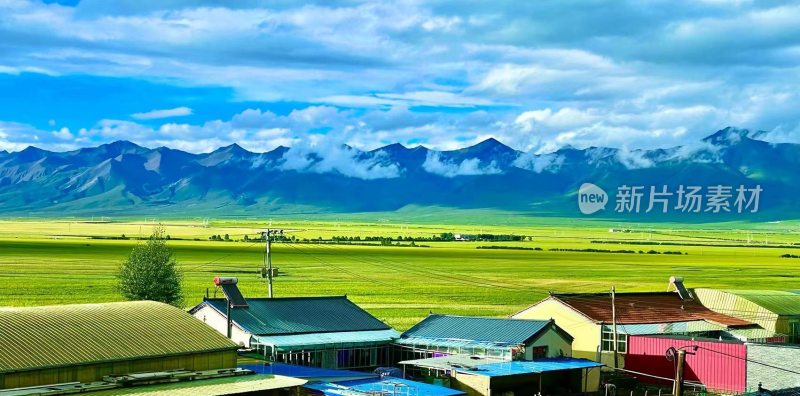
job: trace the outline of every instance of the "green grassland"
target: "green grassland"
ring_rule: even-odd
[[[675,224],[652,225],[550,218],[478,223],[449,221],[445,216],[405,223],[398,218],[327,218],[319,221],[236,219],[203,221],[199,219],[174,219],[164,223],[173,250],[185,273],[185,297],[190,306],[201,300],[215,275],[238,276],[246,297],[266,296],[266,284],[255,274],[263,259],[263,243],[242,241],[245,235],[252,237],[267,226],[284,228],[301,242],[273,244],[273,264],[281,270],[275,282],[276,296],[345,295],[399,329],[404,330],[430,312],[498,316],[509,315],[544,297],[549,292],[604,292],[615,284],[619,291],[666,290],[669,275],[684,275],[688,286],[742,289],[800,289],[800,259],[780,258],[784,254],[800,255],[800,225],[796,222],[746,224],[742,223],[682,226]],[[124,235],[129,238],[145,237],[151,232],[156,220],[97,222],[70,220],[12,220],[0,221],[0,305],[32,305],[116,301],[122,298],[115,292],[114,270],[139,240],[98,239]],[[430,237],[445,232],[471,234],[484,233],[525,235],[525,242],[417,242],[414,248],[404,241],[401,246],[302,243],[303,239],[329,239],[334,236]],[[575,251],[554,251],[550,249],[577,250],[586,249],[631,250],[637,253],[598,253]],[[209,236],[226,234],[237,242],[208,241]],[[489,245],[542,250],[500,249],[476,249]],[[684,254],[640,254],[638,251],[677,252]],[[610,232],[611,227],[626,232]]]

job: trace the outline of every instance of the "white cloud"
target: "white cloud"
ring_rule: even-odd
[[[279,168],[286,170],[293,170],[301,172],[324,173],[337,173],[350,177],[368,180],[377,179],[395,178],[400,176],[401,172],[398,164],[387,162],[385,157],[381,153],[373,154],[366,154],[346,146],[335,136],[318,136],[314,138],[300,141],[289,149],[282,157],[283,162]]]
[[[537,173],[541,173],[545,171],[552,172],[557,172],[563,164],[565,160],[564,156],[555,153],[541,154],[536,154],[532,151],[522,154],[514,161],[513,165],[520,168],[530,170]]]
[[[70,140],[74,138],[74,137],[70,132],[68,128],[64,127],[59,130],[52,133],[56,138],[63,140]]]
[[[132,118],[140,120],[147,120],[167,118],[187,116],[192,115],[193,113],[192,109],[187,107],[177,107],[177,108],[153,110],[146,112],[130,114]]]
[[[483,175],[490,175],[503,173],[494,160],[487,164],[482,164],[480,159],[476,158],[471,158],[465,159],[458,163],[446,160],[442,160],[440,152],[429,152],[426,157],[423,167],[427,172],[450,178],[458,176]]]
[[[399,106],[422,106],[445,107],[460,107],[493,106],[499,104],[489,100],[477,97],[463,95],[451,92],[437,91],[412,91],[414,92],[394,93],[381,93],[365,95],[339,95],[317,98],[313,100],[314,102],[331,104],[354,107]]]
[[[616,157],[622,165],[629,169],[635,169],[650,168],[654,166],[655,162],[646,156],[647,152],[643,150],[628,150],[627,148],[623,148],[619,150],[618,149]]]

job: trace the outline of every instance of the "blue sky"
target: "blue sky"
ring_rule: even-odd
[[[59,151],[124,139],[149,147],[164,145],[195,152],[209,151],[235,142],[252,151],[267,151],[279,145],[332,147],[338,142],[368,149],[395,142],[444,149],[462,147],[492,136],[517,149],[542,153],[567,145],[645,148],[690,144],[728,125],[767,131],[769,140],[800,142],[800,5],[796,2],[730,0],[648,1],[327,1],[311,2],[242,0],[237,2],[120,0],[40,1],[6,0],[0,4],[0,149],[19,150],[31,145]]]

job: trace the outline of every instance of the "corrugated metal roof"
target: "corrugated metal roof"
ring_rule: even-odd
[[[712,311],[695,300],[682,300],[675,292],[656,292],[654,293],[616,293],[616,319],[618,324],[657,323],[664,323],[666,318],[674,322],[682,322],[700,320],[704,320],[728,326],[748,326],[753,324],[750,322]],[[612,323],[612,310],[611,297],[609,293],[600,294],[555,294],[551,296],[596,322]]]
[[[433,341],[460,340],[519,345],[538,335],[551,326],[553,321],[472,317],[437,315],[431,315],[404,333],[401,337],[420,339],[425,338]]]
[[[251,346],[260,345],[274,346],[278,352],[283,352],[288,350],[309,349],[319,349],[331,347],[339,347],[343,348],[355,346],[363,346],[369,344],[375,344],[388,343],[399,337],[399,333],[392,329],[387,330],[359,331],[302,334],[290,335],[264,336],[253,336],[251,342]]]
[[[270,298],[247,299],[250,308],[236,308],[232,310],[232,320],[247,332],[256,335],[279,335],[332,332],[387,330],[391,328],[343,296],[333,297],[314,297]],[[192,309],[192,313],[204,304],[208,304],[224,315],[226,314],[226,299],[209,299]]]
[[[306,380],[282,376],[254,375],[193,381],[188,381],[176,383],[160,384],[137,387],[118,389],[87,393],[93,396],[127,395],[132,396],[136,395],[157,396],[210,396],[240,394],[245,394],[276,389],[296,387],[306,384]]]
[[[648,323],[646,324],[622,324],[617,326],[617,330],[620,334],[637,335],[675,334],[682,334],[696,332],[716,331],[725,330],[727,327],[704,321],[688,321],[686,322]],[[608,330],[612,329],[612,325],[603,325]]]
[[[604,366],[604,365],[587,359],[569,358],[551,358],[526,361],[494,361],[483,359],[474,359],[467,356],[447,356],[441,357],[403,361],[400,364],[466,373],[477,375],[494,377],[547,372],[581,369]]]
[[[709,394],[741,394],[745,387],[747,372],[747,354],[746,347],[743,343],[721,342],[712,340],[659,337],[635,336],[628,339],[628,350],[624,360],[625,369],[662,377],[673,378],[675,374],[675,362],[665,359],[665,352],[670,348],[685,348],[691,351],[693,346],[701,347],[685,356],[685,376],[684,380],[700,382],[715,393]]]
[[[727,292],[738,296],[754,303],[776,314],[785,316],[794,315],[800,316],[800,294],[796,291],[755,290],[724,290]]]
[[[305,388],[317,390],[329,396],[362,396],[366,394],[383,394],[398,395],[421,396],[451,396],[464,395],[465,392],[441,386],[390,377],[391,378],[379,378],[362,380],[348,381],[333,383],[327,382],[307,384]]]
[[[18,308],[0,308],[0,372],[5,372],[93,363],[187,354],[209,351],[238,349],[235,344],[211,328],[182,310],[162,303],[142,301],[134,302]]]

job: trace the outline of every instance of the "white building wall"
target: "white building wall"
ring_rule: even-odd
[[[224,315],[208,305],[206,305],[194,312],[194,316],[219,332],[227,337],[227,321]],[[250,347],[250,340],[251,334],[243,330],[235,324],[232,326],[231,340],[244,347]]]

